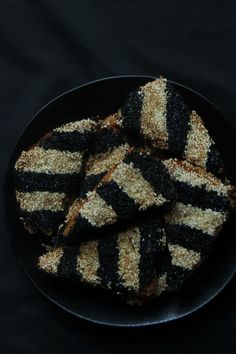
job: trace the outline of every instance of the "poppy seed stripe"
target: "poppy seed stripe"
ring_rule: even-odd
[[[107,173],[105,172],[97,174],[92,174],[85,177],[84,181],[81,182],[81,186],[80,186],[78,194],[78,198],[85,198],[87,193],[95,188],[105,175]]]
[[[140,136],[141,128],[141,119],[143,99],[143,94],[142,90],[138,90],[133,92],[127,95],[121,108],[120,113],[121,117],[120,118],[122,127],[129,132],[134,133],[138,136]]]
[[[175,186],[178,194],[178,202],[186,204],[190,204],[193,206],[203,209],[210,209],[214,211],[229,211],[229,198],[221,196],[215,191],[208,191],[202,187],[192,187],[192,186],[182,182],[175,182]]]
[[[109,237],[105,237],[99,240],[98,243],[99,265],[97,272],[98,277],[101,279],[101,286],[107,288],[114,289],[112,290],[117,290],[121,287],[119,282],[118,267],[119,254],[117,244],[117,235],[109,235]]]
[[[162,251],[164,246],[163,243],[163,238],[165,234],[164,230],[159,220],[152,219],[139,225],[140,241],[140,258],[139,262],[140,278],[140,288],[142,289],[149,285],[153,280],[155,276],[155,271],[156,261],[158,260],[160,252]]]
[[[206,166],[207,170],[211,171],[216,174],[218,175],[219,174],[223,171],[223,162],[219,152],[218,152],[214,142],[213,144],[213,141],[211,145],[209,148],[206,164]]]
[[[75,249],[71,248],[64,248],[63,250],[63,254],[58,265],[57,271],[57,275],[63,278],[75,279],[79,280],[79,275],[77,271],[77,252]]]
[[[186,225],[174,224],[165,224],[165,228],[167,239],[167,241],[173,244],[177,244],[183,247],[200,253],[204,256],[209,254],[212,248],[214,240],[211,236],[205,233],[200,230],[190,227]]]
[[[52,174],[42,173],[29,172],[17,170],[14,171],[15,176],[15,180],[16,190],[20,192],[29,192],[42,191],[53,193],[64,193],[73,194],[77,192],[79,188],[79,184],[81,175],[82,174],[78,173]]]
[[[74,132],[53,132],[39,142],[39,146],[45,149],[46,150],[56,150],[72,152],[83,152],[88,149],[88,144],[92,137],[94,133],[94,132],[90,131],[86,131],[83,133],[76,131],[72,131]]]
[[[108,127],[107,128],[103,128],[97,131],[94,135],[94,139],[93,139],[89,149],[89,153],[92,155],[96,155],[105,153],[106,152],[110,152],[121,145],[125,144],[126,140],[124,136],[120,132]]]
[[[79,232],[82,240],[82,233],[84,238],[86,238],[86,232],[88,235],[92,232],[96,231],[97,229],[97,227],[90,223],[90,221],[84,217],[83,217],[80,215],[78,215],[71,227],[70,229],[62,229],[63,231],[63,237],[61,237],[61,230],[59,230],[58,235],[59,233],[58,242],[61,240],[62,242],[67,236],[70,240],[71,238],[73,239],[77,238]],[[57,243],[57,238],[55,238],[55,243]],[[65,224],[64,224],[65,226],[67,225]]]
[[[182,267],[171,264],[169,264],[166,268],[166,283],[169,291],[172,291],[180,289],[183,285],[186,280],[191,274],[192,272],[187,269],[185,269]]]
[[[166,85],[167,89],[167,110],[166,114],[167,118],[168,143],[169,149],[169,153],[173,156],[181,158],[183,157],[187,140],[188,130],[189,130],[190,110],[185,103],[183,99],[179,93],[175,89],[173,85],[167,81]]]
[[[21,212],[21,218],[26,229],[32,231],[30,232],[38,233],[42,233],[42,232],[47,235],[50,235],[57,230],[58,226],[59,225],[63,222],[64,218],[64,211],[41,210],[32,211],[30,212],[23,210]]]
[[[109,182],[104,184],[97,188],[97,193],[106,203],[108,205],[113,209],[117,216],[117,219],[125,219],[130,217],[138,212],[138,207],[135,203],[135,201],[126,194],[119,186],[116,182],[112,181]]]

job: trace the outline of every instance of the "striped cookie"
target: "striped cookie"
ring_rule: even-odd
[[[70,198],[78,189],[81,170],[83,164],[84,154],[96,126],[96,122],[88,118],[83,120],[69,123],[55,129],[39,140],[39,142],[28,150],[22,152],[15,164],[15,170],[16,198],[19,205],[22,220],[26,229],[33,233],[38,232],[50,235],[57,230],[58,226],[62,221],[64,217],[64,212],[68,197]]]
[[[201,118],[195,111],[191,111],[181,96],[170,82],[163,78],[150,82],[131,93],[127,96],[122,107],[118,113],[118,125],[122,127],[128,132],[135,134],[148,141],[155,147],[168,153],[169,156],[187,160],[214,173],[218,173],[222,171],[222,161],[220,155]]]
[[[216,237],[221,230],[229,215],[231,202],[231,195],[234,189],[232,186],[223,184],[221,180],[218,179],[210,173],[207,173],[203,168],[196,167],[185,161],[179,161],[174,159],[170,159],[163,162],[174,181],[178,196],[178,201],[172,205],[170,211],[164,216],[166,224],[165,227],[169,254],[164,259],[162,265],[162,272],[169,290],[177,289],[181,287],[185,280],[202,262],[210,253]]]
[[[139,213],[147,210],[153,207],[160,207],[175,197],[175,190],[168,171],[162,161],[144,152],[130,150],[126,155],[122,162],[110,170],[108,172],[94,190],[88,193],[85,199],[77,199],[71,206],[67,215],[65,223],[60,228],[59,234],[63,240],[74,234],[79,235],[82,233],[98,230],[105,226],[112,225],[123,220],[130,219]]]
[[[39,268],[51,274],[65,278],[76,279],[94,286],[110,289],[114,292],[122,294],[139,294],[143,296],[152,296],[151,290],[156,291],[152,285],[156,280],[155,261],[165,244],[165,236],[163,228],[158,220],[151,220],[144,222],[139,225],[130,228],[117,234],[112,234],[105,238],[87,241],[81,244],[78,251],[71,248],[64,248],[60,247],[52,250],[43,255],[39,259]]]

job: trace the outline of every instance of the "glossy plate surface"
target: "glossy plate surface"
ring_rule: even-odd
[[[114,112],[119,108],[125,95],[137,87],[155,78],[154,77],[134,76],[123,76],[103,79],[78,87],[56,98],[38,112],[20,137],[13,151],[5,183],[5,200],[6,220],[10,239],[19,263],[24,272],[41,293],[54,303],[71,314],[92,322],[114,326],[143,326],[167,322],[188,315],[207,303],[221,291],[234,275],[236,267],[236,250],[235,223],[232,218],[216,242],[214,252],[199,270],[189,280],[181,291],[163,296],[142,307],[131,307],[127,305],[120,299],[101,290],[97,290],[68,281],[51,277],[37,269],[37,258],[42,252],[39,239],[25,232],[18,219],[18,215],[14,192],[13,167],[15,162],[22,150],[28,148],[40,138],[43,134],[64,123],[93,115],[105,116]],[[236,137],[230,125],[217,109],[203,97],[190,89],[178,84],[174,84],[191,108],[196,110],[202,117],[224,158],[227,169],[227,173],[233,183],[236,184],[236,165],[234,160],[236,155]]]

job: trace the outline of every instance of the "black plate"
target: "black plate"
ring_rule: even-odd
[[[126,94],[138,86],[155,78],[140,76],[124,76],[103,79],[78,87],[56,98],[38,112],[24,131],[16,145],[10,163],[5,185],[5,198],[6,220],[12,245],[18,260],[24,272],[41,293],[64,310],[76,316],[92,322],[114,326],[143,326],[167,322],[188,315],[201,307],[212,299],[221,291],[234,275],[236,267],[236,250],[235,223],[230,221],[217,241],[212,255],[204,265],[189,280],[181,291],[163,296],[140,308],[127,306],[121,299],[109,295],[103,291],[91,289],[71,282],[52,278],[37,269],[37,258],[42,251],[39,239],[26,233],[18,219],[17,208],[14,193],[13,168],[14,163],[23,149],[27,148],[36,141],[44,134],[60,124],[92,115],[107,115],[117,110]],[[214,106],[201,96],[190,89],[178,84],[173,83],[181,93],[190,107],[195,109],[203,118],[225,159],[229,177],[236,184],[236,171],[234,161],[236,154],[236,137],[227,121]]]

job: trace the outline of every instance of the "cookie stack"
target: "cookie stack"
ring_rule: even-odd
[[[162,77],[141,87],[127,95],[121,108],[115,113],[105,118],[88,118],[66,124],[56,128],[44,136],[33,146],[22,152],[15,164],[15,175],[16,197],[19,207],[19,214],[25,228],[29,233],[49,235],[51,245],[38,261],[39,268],[51,275],[86,283],[93,286],[105,288],[111,292],[121,295],[130,303],[142,303],[163,293],[181,288],[185,281],[210,253],[215,239],[228,219],[233,206],[234,188],[225,177],[222,159],[200,116],[188,106],[172,84]]]

